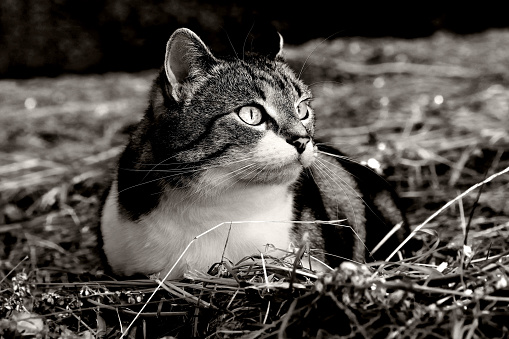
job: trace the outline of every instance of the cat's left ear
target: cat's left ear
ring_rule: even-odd
[[[170,38],[167,44],[164,65],[166,76],[172,88],[171,93],[174,99],[179,101],[180,97],[179,94],[182,86],[186,79],[194,77],[198,77],[208,71],[217,61],[208,48],[198,36],[192,31],[186,28],[182,28],[175,31]]]

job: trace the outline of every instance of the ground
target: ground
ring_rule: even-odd
[[[346,268],[320,279],[293,276],[302,284],[287,294],[284,289],[269,292],[255,273],[240,269],[232,275],[249,280],[251,290],[233,279],[212,280],[199,276],[195,280],[166,285],[154,297],[156,308],[141,315],[130,331],[130,336],[237,336],[264,337],[276,332],[283,336],[340,334],[355,337],[463,337],[468,338],[507,337],[509,329],[501,319],[507,318],[508,290],[509,174],[503,172],[509,165],[509,31],[495,30],[466,37],[440,32],[431,37],[413,40],[349,38],[311,41],[301,46],[288,46],[285,55],[291,66],[313,90],[318,136],[360,162],[375,163],[402,197],[412,228],[420,231],[414,236],[425,243],[416,257],[375,275],[366,268]],[[0,334],[36,333],[40,336],[118,337],[127,328],[157,284],[149,279],[116,284],[102,274],[94,230],[100,193],[106,186],[117,156],[128,138],[129,126],[141,118],[156,70],[135,73],[115,73],[20,80],[0,80],[0,232],[0,318]],[[491,182],[461,197],[431,220],[425,220],[464,191],[488,178]],[[316,315],[332,307],[342,316],[325,318]],[[330,326],[341,319],[352,325],[347,328]],[[375,315],[367,313],[365,305],[375,308]],[[267,278],[283,280],[278,272]],[[217,284],[213,293],[207,284]],[[305,313],[312,306],[316,314]],[[396,305],[400,313],[390,309]]]

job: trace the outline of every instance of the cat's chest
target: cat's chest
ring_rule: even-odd
[[[253,255],[267,250],[267,245],[272,245],[276,248],[287,250],[291,241],[291,233],[293,214],[293,195],[286,187],[272,186],[258,187],[227,192],[215,197],[209,197],[196,201],[183,200],[179,194],[167,194],[162,200],[158,208],[140,221],[146,231],[145,238],[145,249],[149,248],[158,253],[167,253],[167,262],[161,273],[165,274],[171,266],[171,261],[175,261],[189,243],[193,242],[182,259],[182,263],[177,266],[177,270],[193,269],[206,270],[215,262],[220,262],[223,256],[234,263],[248,255]],[[283,255],[282,251],[276,252],[272,251],[272,255]]]

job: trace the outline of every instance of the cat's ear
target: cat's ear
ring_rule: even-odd
[[[173,33],[167,44],[164,65],[166,76],[172,88],[172,95],[175,100],[179,101],[178,94],[179,90],[183,82],[189,77],[198,76],[202,74],[212,67],[217,61],[208,48],[198,36],[190,30],[185,28],[180,28]]]
[[[267,27],[263,27],[255,31],[254,28],[246,40],[245,47],[247,44],[249,50],[255,54],[262,55],[272,60],[278,59],[283,57],[283,49],[284,41],[282,36],[276,29],[271,26]]]
[[[283,52],[284,40],[282,35],[278,32],[277,32],[279,39],[279,47],[275,56],[274,59],[278,58],[282,58],[283,56]]]

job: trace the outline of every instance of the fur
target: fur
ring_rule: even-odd
[[[108,245],[104,249],[110,265],[115,272],[130,275],[141,272],[148,273],[160,272],[164,276],[191,240],[196,236],[225,221],[254,221],[258,220],[287,221],[292,220],[292,195],[282,186],[269,186],[232,189],[217,197],[205,197],[189,206],[183,193],[175,191],[164,197],[160,208],[134,222],[119,214],[115,195],[116,187],[114,182],[107,201],[102,223],[109,226],[102,228],[104,243]],[[224,259],[236,262],[246,256],[264,251],[266,244],[271,244],[280,249],[287,250],[290,240],[291,223],[247,223],[232,225],[230,235],[228,225],[219,228],[201,238],[192,245],[184,259],[171,274],[169,278],[178,278],[188,269],[208,270],[213,263],[221,261],[225,242],[227,244]]]

